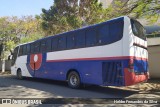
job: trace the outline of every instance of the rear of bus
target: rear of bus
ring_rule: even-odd
[[[127,63],[127,67],[124,70],[125,78],[125,86],[127,86],[142,82],[147,81],[149,77],[148,62],[148,56],[147,45],[147,41],[146,39],[144,27],[136,20],[132,19],[129,19],[130,27],[131,29],[129,35],[129,59]]]

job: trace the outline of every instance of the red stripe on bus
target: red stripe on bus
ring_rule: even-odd
[[[126,59],[134,59],[147,61],[149,59],[145,58],[138,57],[130,56],[122,56],[120,57],[107,57],[93,58],[80,58],[70,59],[66,59],[52,60],[47,60],[47,62],[57,62],[70,61],[77,61],[90,60],[113,60]]]

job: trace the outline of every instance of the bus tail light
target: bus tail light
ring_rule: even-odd
[[[129,62],[129,71],[132,72],[134,71],[134,59],[130,59]]]

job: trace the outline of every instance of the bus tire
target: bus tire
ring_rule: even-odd
[[[17,72],[17,78],[21,80],[22,79],[23,79],[22,73],[21,69],[18,69]]]
[[[78,73],[74,71],[71,71],[68,76],[67,81],[68,79],[68,84],[70,88],[76,89],[80,88],[80,83],[81,85],[80,81],[80,77]]]

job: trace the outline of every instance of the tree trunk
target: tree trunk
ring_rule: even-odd
[[[6,72],[5,71],[5,45],[3,45],[2,58],[2,73]]]
[[[6,72],[5,71],[5,59],[3,59],[2,62],[2,73]]]

